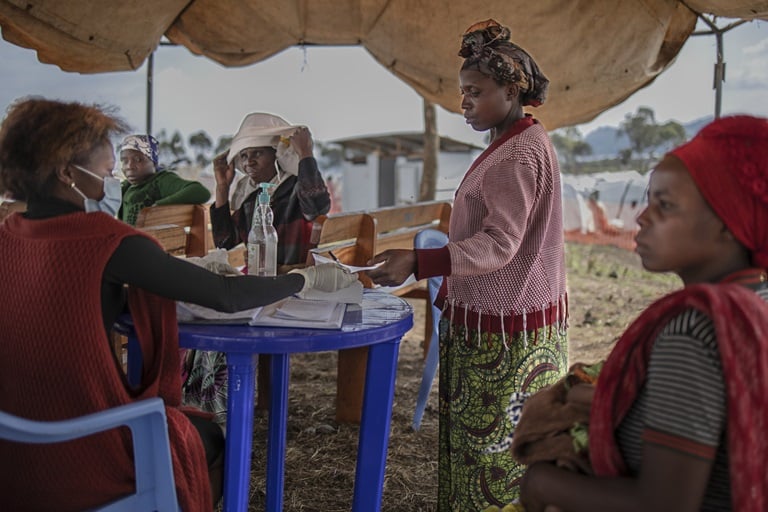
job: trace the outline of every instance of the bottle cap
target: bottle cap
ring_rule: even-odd
[[[261,182],[259,185],[261,191],[258,197],[259,204],[263,204],[268,205],[270,200],[269,188],[277,187],[276,185],[271,183]]]

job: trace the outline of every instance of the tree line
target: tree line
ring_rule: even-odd
[[[210,136],[203,130],[193,133],[185,140],[180,131],[177,130],[170,134],[164,129],[158,132],[155,136],[158,141],[159,161],[169,167],[175,167],[181,164],[195,164],[202,168],[210,164],[216,155],[228,150],[233,139],[231,135],[220,136],[215,144]],[[325,166],[340,164],[342,157],[341,148],[315,140],[314,144]]]
[[[586,165],[585,158],[593,154],[591,146],[585,140],[579,129],[573,126],[556,130],[551,133],[551,138],[559,157],[564,172],[576,174],[595,171],[606,167],[614,169],[632,166],[642,173],[646,172],[655,161],[658,155],[685,141],[686,137],[685,128],[679,123],[672,121],[660,124],[656,120],[654,111],[648,107],[640,107],[635,114],[628,113],[618,127],[617,137],[626,136],[630,145],[608,162],[593,162]],[[203,129],[191,134],[186,140],[178,130],[170,134],[163,129],[156,136],[159,143],[160,161],[171,167],[183,163],[190,164],[194,163],[201,167],[207,166],[217,154],[227,150],[231,143],[233,136],[227,135],[219,137],[216,143]],[[332,165],[340,163],[342,159],[341,149],[335,146],[314,141],[318,151],[325,161],[325,165]]]
[[[630,144],[628,148],[621,150],[612,162],[614,170],[617,163],[619,167],[635,166],[640,173],[645,173],[655,161],[658,155],[686,141],[685,128],[679,123],[672,121],[661,124],[656,121],[654,110],[648,107],[640,107],[635,114],[628,113],[618,127],[617,137],[626,136]],[[585,166],[581,160],[592,154],[592,148],[584,139],[580,131],[574,126],[552,131],[551,138],[563,167],[564,172],[575,174],[595,171],[595,167],[601,167],[604,162]]]

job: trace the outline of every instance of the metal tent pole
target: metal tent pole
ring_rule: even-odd
[[[725,72],[726,66],[724,60],[724,43],[723,34],[728,31],[742,24],[747,22],[747,20],[740,20],[729,24],[721,28],[715,24],[715,16],[712,20],[698,12],[697,14],[698,18],[708,25],[710,29],[709,31],[698,31],[693,33],[692,36],[705,35],[715,35],[716,41],[716,61],[714,67],[713,87],[715,90],[715,109],[714,118],[719,118],[721,114],[722,98],[722,85],[725,80]]]
[[[154,51],[148,56],[147,71],[147,78],[146,107],[146,133],[151,136],[152,133],[152,115],[153,93],[153,77],[154,55]]]

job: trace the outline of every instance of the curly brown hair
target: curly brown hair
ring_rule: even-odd
[[[0,128],[0,192],[8,192],[21,199],[43,199],[49,197],[56,180],[56,171],[71,163],[84,164],[93,150],[105,143],[111,143],[111,138],[129,130],[128,124],[115,114],[116,109],[110,106],[88,105],[76,102],[69,103],[36,97],[19,99],[10,106]]]

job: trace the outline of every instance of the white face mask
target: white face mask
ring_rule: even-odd
[[[97,200],[87,197],[73,182],[71,186],[74,190],[84,198],[84,208],[87,213],[99,211],[106,213],[115,218],[122,202],[122,193],[120,181],[112,176],[102,177],[76,164],[71,164],[77,169],[103,181],[104,198]]]

